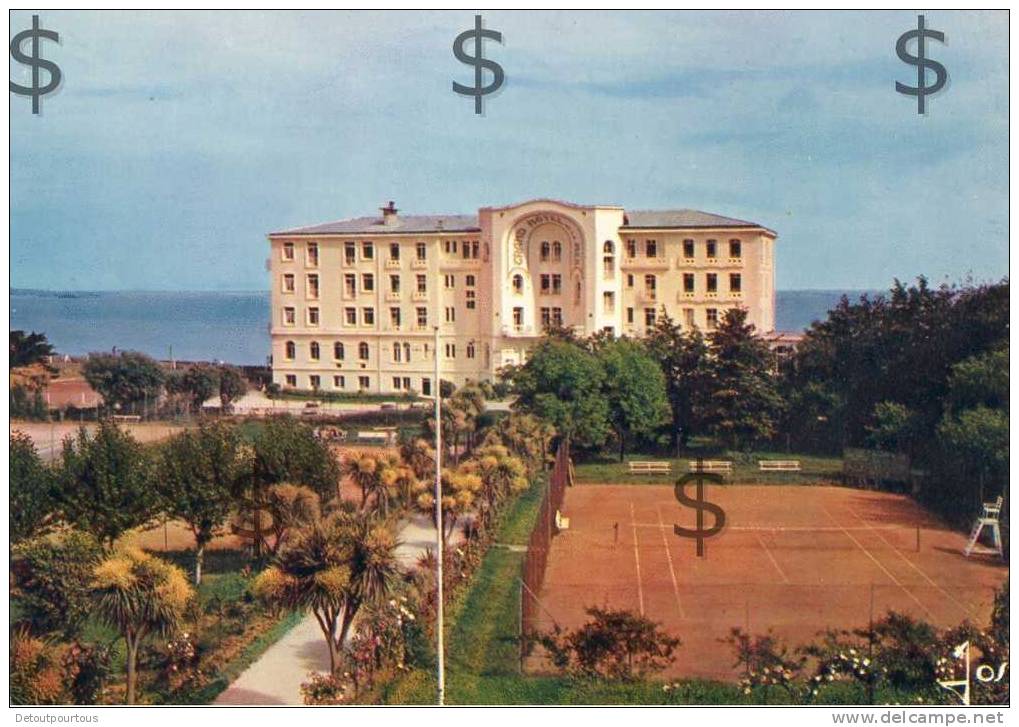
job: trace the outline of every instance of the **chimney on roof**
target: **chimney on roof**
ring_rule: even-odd
[[[398,221],[397,210],[393,201],[389,201],[388,204],[380,209],[383,216],[383,225],[394,225]]]

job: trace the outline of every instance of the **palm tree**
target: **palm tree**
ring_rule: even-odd
[[[391,532],[376,522],[339,512],[300,532],[283,547],[273,564],[259,575],[253,588],[260,599],[276,607],[293,610],[311,610],[327,642],[332,673],[337,673],[341,666],[343,647],[355,618],[364,605],[379,603],[389,597],[398,573],[395,555],[396,542]]]
[[[137,658],[139,647],[146,637],[154,633],[168,635],[178,630],[194,594],[186,576],[180,568],[152,556],[137,548],[129,548],[113,555],[101,562],[95,569],[93,583],[97,614],[105,623],[119,631],[126,643],[126,704],[135,704],[137,682]]]
[[[379,474],[379,467],[375,456],[366,452],[354,452],[345,457],[341,465],[341,474],[348,477],[360,488],[362,496],[360,506],[362,511],[366,509],[369,495],[378,488]]]

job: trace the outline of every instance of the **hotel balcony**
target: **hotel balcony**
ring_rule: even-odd
[[[638,303],[656,303],[658,299],[657,292],[656,290],[644,289],[645,290],[638,291],[636,296]]]
[[[400,269],[401,265],[401,260],[398,258],[390,258],[385,261],[384,267],[387,269]]]
[[[385,302],[400,302],[401,298],[401,293],[398,291],[390,291],[385,294]]]
[[[415,258],[411,262],[411,269],[428,269],[428,259],[423,259],[425,260]]]
[[[480,258],[458,258],[453,256],[440,258],[440,269],[453,268],[457,269],[466,268],[476,268],[480,267],[482,262]]]
[[[526,324],[515,325],[508,326],[503,326],[502,331],[502,336],[531,336],[536,335],[534,326]]]
[[[417,302],[427,302],[429,297],[428,291],[414,291],[411,297],[412,301]]]
[[[669,267],[669,262],[667,258],[662,256],[652,257],[636,256],[638,257],[624,257],[621,262],[621,268],[625,270],[667,270]]]

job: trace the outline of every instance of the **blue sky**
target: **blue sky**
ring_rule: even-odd
[[[11,285],[47,289],[253,290],[267,288],[265,233],[273,230],[370,213],[390,198],[405,212],[463,213],[540,196],[637,208],[690,207],[757,221],[778,231],[778,288],[886,288],[892,279],[926,275],[933,280],[999,279],[1008,274],[1007,13],[927,11],[926,26],[946,33],[947,44],[928,41],[929,55],[949,68],[950,83],[918,117],[915,99],[894,92],[894,81],[916,83],[916,70],[896,58],[895,39],[917,24],[916,12],[679,12],[675,13],[483,12],[485,26],[503,32],[504,43],[486,43],[486,54],[505,68],[506,84],[475,117],[472,99],[452,94],[450,82],[473,83],[473,71],[453,58],[452,38],[473,25],[473,13],[41,12],[41,25],[61,33],[60,45],[43,42],[43,56],[58,62],[65,76],[60,91],[43,99],[43,115],[33,117],[28,99],[11,96]],[[31,13],[12,13],[11,35],[31,25]],[[11,80],[26,83],[28,70],[11,62]]]

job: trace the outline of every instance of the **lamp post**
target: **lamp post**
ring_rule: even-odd
[[[440,706],[444,704],[445,681],[444,676],[443,565],[444,550],[443,545],[443,527],[441,469],[442,449],[441,416],[441,392],[439,340],[439,325],[434,327],[434,367],[435,385],[434,389],[435,403],[435,487],[437,570],[437,682],[437,702]]]

